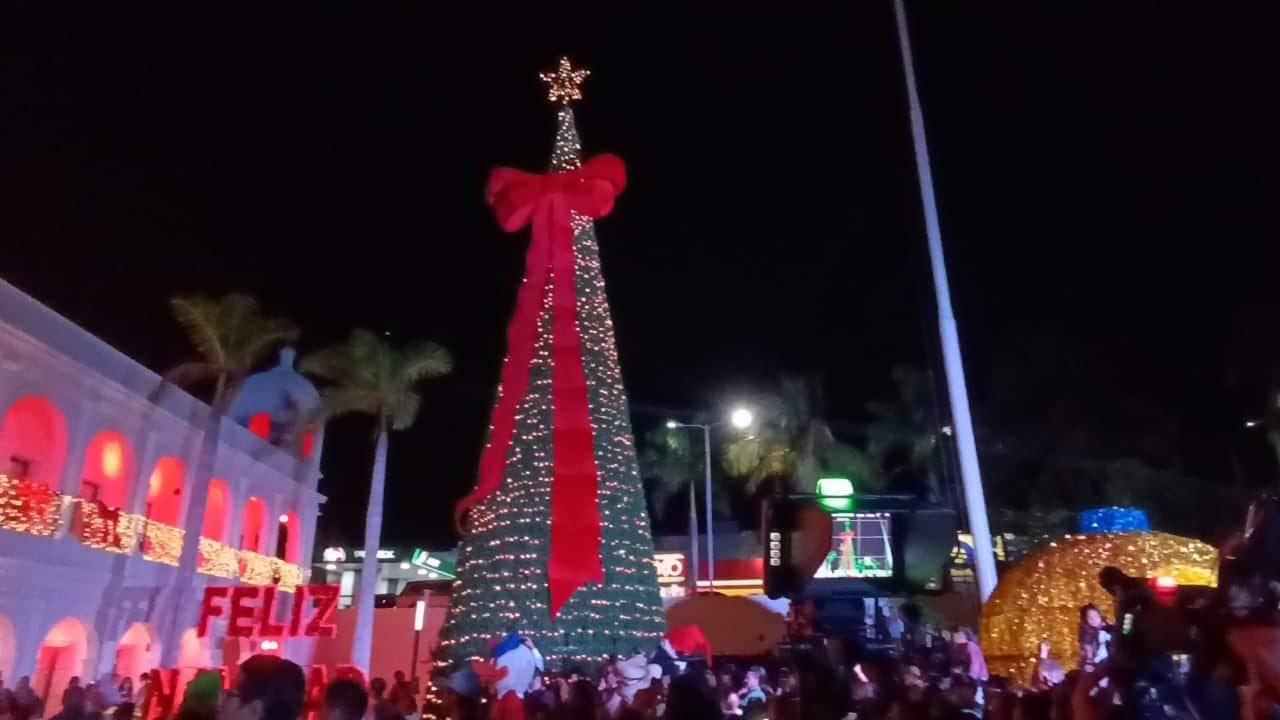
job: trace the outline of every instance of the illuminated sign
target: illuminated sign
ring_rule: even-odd
[[[396,556],[394,549],[378,549],[376,553],[376,559],[381,560],[394,560]],[[354,558],[364,558],[366,554],[364,550],[360,549],[357,549],[353,551]]]
[[[345,562],[347,557],[345,550],[340,547],[327,547],[322,552],[323,561],[332,563],[341,562]]]
[[[436,579],[441,578],[451,580],[456,579],[456,571],[452,564],[444,562],[438,557],[431,556],[429,552],[419,548],[414,550],[411,555],[410,563],[419,568],[418,574],[425,575],[430,579]]]
[[[850,511],[853,507],[854,490],[852,482],[848,478],[828,477],[817,480],[817,492],[820,504],[829,509],[839,511]]]
[[[653,562],[657,571],[659,584],[682,584],[686,582],[685,571],[685,561],[683,553],[655,553]]]
[[[339,597],[339,587],[335,585],[309,585],[296,588],[291,601],[281,598],[278,588],[271,586],[218,586],[206,587],[196,630],[197,637],[208,637],[211,619],[218,617],[227,617],[227,637],[259,638],[308,637],[331,638],[336,636],[336,627],[332,619]],[[284,618],[279,618],[280,607],[288,601],[289,607]]]

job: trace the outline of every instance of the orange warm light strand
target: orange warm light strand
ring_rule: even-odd
[[[41,484],[0,475],[0,529],[43,537],[55,537],[61,528],[63,505],[72,505],[78,523],[72,527],[76,537],[86,547],[122,554],[132,554],[141,544],[141,554],[147,560],[177,567],[186,534],[184,530],[134,514],[109,512],[101,503],[62,495]],[[212,539],[200,537],[198,572],[218,577],[239,579],[248,584],[275,585],[290,593],[305,582],[305,572],[302,567],[284,560],[249,551],[237,550]]]

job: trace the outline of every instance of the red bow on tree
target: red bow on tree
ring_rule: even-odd
[[[551,614],[554,618],[576,590],[587,582],[603,582],[600,515],[597,501],[598,475],[578,320],[573,214],[592,219],[607,216],[626,182],[625,167],[616,155],[599,155],[576,170],[539,175],[502,167],[492,172],[485,192],[502,228],[510,233],[532,224],[532,239],[527,255],[525,276],[508,333],[508,356],[503,368],[500,392],[494,412],[489,442],[482,456],[476,489],[458,504],[456,517],[491,495],[501,485],[514,432],[516,410],[526,396],[537,337],[538,320],[548,289],[551,293],[553,438],[554,469],[550,554],[548,564]]]

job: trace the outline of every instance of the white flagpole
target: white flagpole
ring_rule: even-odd
[[[972,424],[956,323],[952,309],[923,120],[916,82],[913,61],[903,0],[894,0],[894,10],[906,84],[913,141],[936,297],[941,343],[968,520],[974,544],[974,560],[980,597],[983,603],[989,598],[997,583],[994,555]]]

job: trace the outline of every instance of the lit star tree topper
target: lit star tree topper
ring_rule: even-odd
[[[582,99],[581,85],[591,71],[584,69],[574,69],[568,57],[561,57],[556,72],[548,72],[540,73],[539,78],[548,85],[548,100],[553,103],[558,103],[566,105]]]
[[[487,657],[489,646],[514,631],[532,640],[553,666],[600,663],[610,656],[653,651],[666,628],[653,557],[653,545],[593,221],[608,214],[626,181],[622,160],[606,154],[583,160],[571,102],[581,98],[580,85],[587,73],[563,60],[557,72],[541,75],[549,85],[548,99],[560,106],[550,174],[539,175],[502,167],[490,174],[487,198],[505,231],[531,233],[525,274],[507,336],[507,353],[475,489],[458,504],[459,516],[466,518],[449,612],[441,636],[441,657],[454,661]]]

